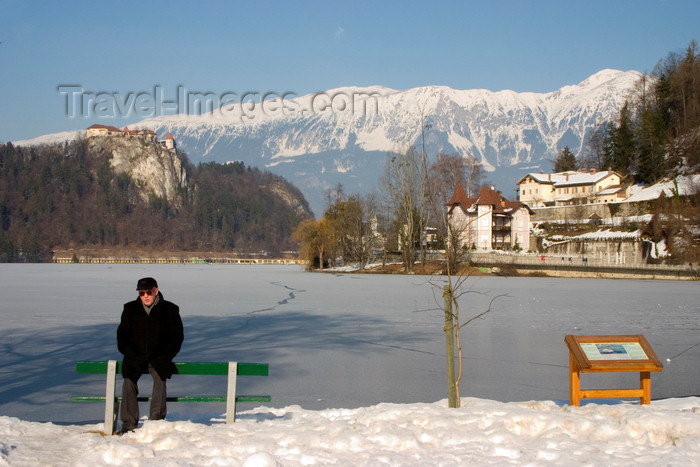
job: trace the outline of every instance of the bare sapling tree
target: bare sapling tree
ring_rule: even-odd
[[[470,230],[479,217],[456,222],[450,217],[446,206],[450,196],[457,186],[467,184],[469,163],[459,156],[438,155],[437,161],[431,168],[429,180],[426,189],[427,206],[433,219],[441,226],[446,247],[445,264],[447,284],[443,286],[444,328],[446,343],[447,384],[448,388],[448,405],[452,408],[460,407],[460,384],[463,373],[463,362],[460,330],[465,326],[489,313],[495,297],[491,301],[487,309],[461,323],[459,299],[466,294],[482,294],[474,289],[465,290],[466,282],[472,275],[459,267],[460,251],[463,251],[462,238],[470,238]],[[455,372],[455,360],[458,364]]]
[[[388,155],[383,178],[383,184],[389,205],[393,213],[399,238],[398,242],[406,272],[411,273],[415,259],[416,243],[425,225],[426,213],[432,214],[432,219],[445,226],[444,243],[458,251],[461,247],[460,242],[463,232],[469,233],[473,222],[478,221],[479,217],[454,224],[448,219],[446,205],[450,194],[446,189],[440,190],[452,179],[471,187],[482,178],[480,169],[473,158],[467,158],[467,163],[446,156],[442,157],[444,179],[437,175],[439,167],[434,170],[434,179],[429,179],[424,146],[419,154],[412,147],[405,151]],[[463,372],[460,333],[462,327],[490,312],[491,307],[460,324],[459,298],[466,293],[478,293],[474,290],[464,291],[463,286],[470,275],[462,273],[455,267],[459,256],[447,254],[446,259],[447,284],[443,289],[443,298],[445,310],[445,325],[449,407],[460,407],[459,386]],[[421,133],[422,137],[427,128],[421,116]],[[455,361],[459,362],[457,372],[454,367]],[[471,166],[468,179],[465,172]],[[455,347],[458,353],[455,359]],[[449,188],[454,190],[456,185]]]
[[[461,274],[455,277],[450,272],[449,260],[448,259],[447,273],[447,284],[443,286],[443,296],[445,321],[444,330],[446,337],[446,353],[448,396],[448,407],[453,408],[461,407],[460,386],[463,373],[463,362],[460,330],[465,326],[474,321],[483,317],[491,311],[494,301],[505,294],[498,295],[492,298],[486,310],[467,319],[464,323],[460,323],[460,315],[459,298],[465,294],[483,294],[485,293],[471,289],[464,291],[464,287],[471,274]],[[455,360],[457,364],[457,370],[455,373]],[[455,348],[457,353],[455,356]]]

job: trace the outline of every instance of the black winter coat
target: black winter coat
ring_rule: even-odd
[[[153,366],[162,379],[170,378],[175,370],[173,360],[179,351],[184,339],[184,332],[178,306],[171,302],[164,300],[163,295],[159,291],[158,302],[151,308],[150,315],[145,312],[140,298],[125,304],[117,331],[117,339],[118,349],[124,356],[122,368],[123,377],[137,381],[142,374],[147,373],[149,363]]]

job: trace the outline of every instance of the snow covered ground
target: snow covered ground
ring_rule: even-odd
[[[675,192],[682,196],[687,196],[697,192],[700,187],[700,173],[686,176],[679,176],[674,180],[657,183],[653,185],[644,187],[640,186],[633,186],[630,197],[625,200],[625,202],[634,202],[654,200],[658,198],[662,192],[668,198],[673,197]]]
[[[697,465],[700,461],[700,397],[653,402],[651,406],[587,404],[579,408],[559,405],[551,401],[513,402],[507,403],[464,397],[461,409],[448,409],[445,403],[381,404],[364,408],[313,411],[294,406],[276,409],[260,408],[243,413],[235,424],[227,425],[220,420],[174,420],[146,422],[135,432],[119,437],[104,437],[94,432],[100,426],[88,425],[61,426],[45,423],[27,422],[0,416],[0,461],[16,466],[56,465],[93,467],[99,465],[185,466],[190,465],[295,466],[310,465],[445,465],[589,465],[612,466],[650,465]]]
[[[463,317],[481,311],[497,295],[491,313],[463,328],[464,371],[461,409],[447,409],[440,287],[444,278],[304,273],[294,266],[172,265],[1,265],[0,277],[0,465],[547,465],[696,465],[700,463],[699,293],[697,283],[688,282],[486,277],[468,281],[468,292],[460,298]],[[102,405],[67,402],[70,395],[101,393],[105,384],[99,377],[75,375],[75,360],[117,358],[114,339],[122,303],[132,296],[137,278],[148,275],[156,276],[166,297],[181,305],[187,336],[178,361],[238,360],[270,362],[270,377],[241,379],[242,392],[272,394],[272,404],[240,406],[236,424],[225,426],[220,404],[170,404],[167,421],[144,422],[137,432],[121,437],[101,437]],[[588,402],[580,408],[568,406],[567,351],[563,339],[566,334],[644,334],[665,365],[664,372],[652,374],[652,405],[612,400]],[[171,395],[183,390],[224,392],[225,382],[176,380],[168,382]],[[600,387],[634,386],[637,378],[617,374],[582,380]]]

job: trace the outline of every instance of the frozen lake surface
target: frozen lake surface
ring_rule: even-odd
[[[270,363],[269,378],[240,377],[241,392],[272,394],[272,407],[298,405],[306,409],[367,407],[381,402],[406,403],[439,401],[446,398],[444,319],[441,294],[444,277],[303,272],[298,266],[244,265],[168,265],[0,264],[0,414],[30,421],[51,421],[56,423],[99,422],[104,410],[100,404],[68,403],[70,395],[103,393],[104,381],[98,376],[76,376],[76,360],[121,359],[116,349],[116,330],[123,303],[133,298],[138,277],[155,276],[166,299],[181,305],[186,338],[177,361],[245,361]],[[492,312],[462,328],[463,372],[460,395],[501,401],[568,400],[568,352],[563,338],[568,334],[644,334],[664,364],[663,373],[652,373],[652,399],[700,395],[700,290],[698,282],[482,277],[469,279],[460,298],[462,321],[485,310],[493,297]],[[191,378],[180,376],[169,382],[169,393],[225,393],[225,377]],[[582,375],[583,386],[633,387],[637,384],[638,374]],[[192,411],[192,404],[172,404],[169,412]],[[144,378],[142,392],[150,394],[149,378]]]

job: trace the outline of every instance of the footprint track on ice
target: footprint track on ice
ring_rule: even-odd
[[[290,291],[287,297],[277,302],[277,304],[273,306],[256,310],[251,311],[246,314],[250,315],[266,311],[273,311],[279,306],[288,304],[292,300],[296,299],[296,294],[300,292],[305,292],[305,289],[297,289],[278,282],[271,282],[269,283],[275,286],[282,287]]]

